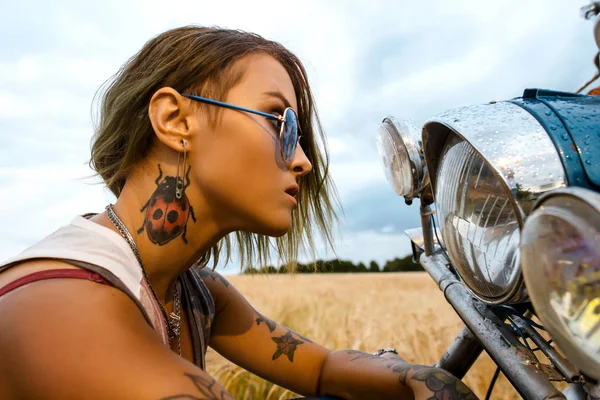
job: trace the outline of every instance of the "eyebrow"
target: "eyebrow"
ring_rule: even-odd
[[[281,100],[286,108],[292,108],[289,101],[286,98],[283,94],[277,91],[271,91],[267,92],[262,93],[264,94],[273,97],[275,97]]]

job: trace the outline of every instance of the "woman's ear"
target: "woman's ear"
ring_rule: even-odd
[[[169,87],[163,87],[156,91],[150,100],[148,113],[151,124],[156,135],[159,141],[171,148],[177,151],[181,151],[181,141],[185,140],[188,144],[189,151],[190,136],[198,122],[199,111],[192,107],[189,100],[180,95],[177,91]]]

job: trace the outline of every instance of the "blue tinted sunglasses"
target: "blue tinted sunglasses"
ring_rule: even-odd
[[[298,120],[296,112],[290,107],[285,108],[282,116],[276,115],[242,107],[219,101],[190,94],[181,94],[183,97],[202,102],[235,110],[242,111],[262,116],[268,119],[279,121],[280,125],[279,130],[279,134],[280,150],[282,158],[286,163],[290,164],[294,160],[297,145],[300,137],[298,134]]]

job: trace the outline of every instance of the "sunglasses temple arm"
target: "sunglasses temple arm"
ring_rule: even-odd
[[[235,110],[247,112],[262,116],[271,119],[280,120],[277,115],[262,112],[257,110],[254,110],[243,107],[237,106],[227,103],[194,95],[182,94],[182,96],[195,100],[210,104],[227,108]]]

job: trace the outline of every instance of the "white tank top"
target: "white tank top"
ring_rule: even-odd
[[[36,259],[51,259],[61,261],[95,273],[126,294],[135,302],[147,321],[159,335],[163,344],[169,348],[168,330],[158,302],[149,288],[140,265],[125,239],[115,232],[91,221],[82,216],[78,216],[68,225],[64,226],[16,256],[0,264],[0,273],[24,261]],[[187,312],[195,364],[205,370],[205,356],[215,315],[215,304],[210,292],[204,283],[196,268],[190,268],[179,277],[183,310]]]
[[[5,270],[23,261],[35,259],[57,259],[82,263],[89,264],[84,269],[92,269],[104,277],[102,271],[98,268],[107,270],[122,283],[119,288],[128,291],[142,307],[146,318],[160,336],[163,343],[169,345],[167,329],[165,322],[158,304],[147,285],[144,275],[134,254],[124,238],[114,231],[88,220],[81,216],[77,216],[70,224],[62,227],[44,239],[25,250],[19,255],[0,264],[0,272]]]

